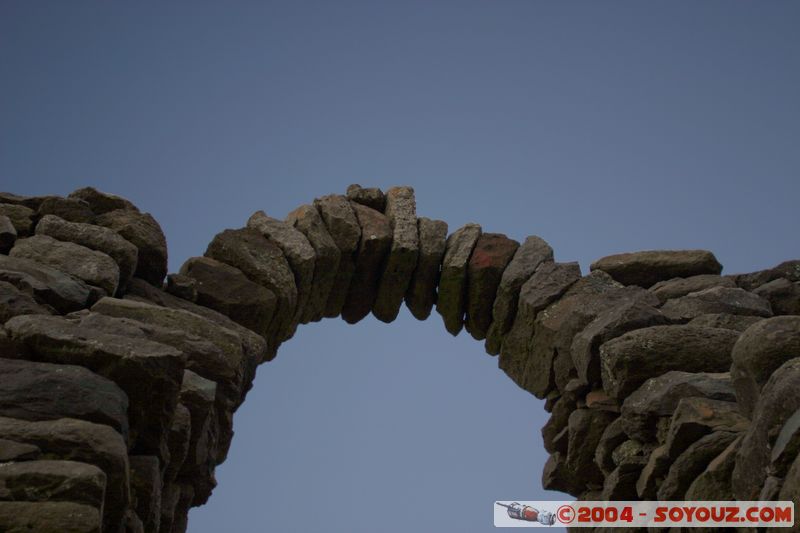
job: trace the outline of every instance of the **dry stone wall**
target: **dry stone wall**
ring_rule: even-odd
[[[284,221],[257,211],[242,228],[225,230],[214,237],[203,256],[188,259],[178,273],[167,275],[167,244],[158,222],[127,200],[86,187],[64,198],[0,195],[0,532],[184,532],[189,508],[206,503],[215,485],[214,468],[226,459],[233,433],[233,414],[245,399],[259,365],[271,360],[300,325],[336,315],[354,324],[370,313],[386,323],[395,319],[403,302],[420,321],[436,310],[451,335],[465,330],[484,345],[515,384],[544,401],[551,418],[541,431],[549,458],[542,477],[543,486],[584,499],[800,500],[800,259],[750,274],[725,275],[712,252],[695,250],[633,252],[601,258],[583,276],[577,264],[556,262],[550,245],[536,235],[520,243],[471,223],[448,234],[447,223],[417,216],[413,188],[399,186],[385,191],[353,185],[343,194],[326,195],[292,211]]]

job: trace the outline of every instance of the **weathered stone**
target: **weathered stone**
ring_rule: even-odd
[[[649,378],[658,376],[672,370],[681,370],[689,372],[720,372],[727,371],[731,363],[731,352],[739,334],[734,331],[716,328],[706,328],[684,325],[664,325],[635,330],[603,344],[600,348],[601,370],[603,387],[610,396],[617,398],[623,398],[631,393]]]
[[[625,398],[621,410],[621,423],[629,437],[643,441],[650,441],[655,438],[656,422],[658,418],[672,416],[681,398],[700,397],[729,402],[736,401],[729,373],[694,373],[679,371],[669,371],[657,377],[648,379],[637,389]]]
[[[149,456],[135,455],[129,457],[130,467],[130,482],[132,503],[137,515],[141,520],[145,531],[150,532],[158,531],[160,516],[161,494],[161,484],[160,463],[157,456]]]
[[[89,286],[85,283],[59,270],[44,265],[32,260],[0,255],[0,281],[8,282],[16,287],[21,291],[33,295],[37,302],[50,305],[60,313],[66,313],[82,309],[89,305],[93,294]]]
[[[785,278],[792,282],[796,282],[800,281],[800,259],[784,262],[772,268],[756,272],[731,276],[738,286],[749,291],[753,290],[771,281],[781,278]]]
[[[138,249],[114,230],[100,226],[66,221],[54,215],[45,215],[36,226],[36,234],[49,236],[60,241],[71,242],[104,253],[113,259],[119,267],[119,287],[125,287],[135,271],[138,259]]]
[[[775,370],[786,361],[795,357],[800,357],[800,316],[779,316],[757,322],[742,333],[733,349],[732,358],[731,374],[738,401],[743,414],[751,417],[761,389]]]
[[[558,451],[565,453],[567,452],[566,445],[563,449],[559,449],[556,445],[556,438],[565,428],[566,430],[570,415],[576,408],[575,403],[566,397],[561,397],[555,403],[552,409],[551,415],[546,424],[542,427],[541,432],[545,449],[550,453]]]
[[[386,198],[383,192],[378,188],[363,188],[357,184],[352,184],[348,186],[346,193],[347,197],[350,201],[355,202],[368,207],[382,213],[384,211],[386,203]]]
[[[629,438],[625,433],[620,418],[617,418],[604,428],[595,448],[594,459],[595,463],[605,475],[611,472],[616,466],[613,460],[613,451]]]
[[[601,312],[582,330],[574,336],[570,348],[570,354],[579,379],[584,383],[593,385],[601,382],[599,349],[600,345],[629,331],[667,323],[667,318],[651,304],[655,303],[641,294],[631,293],[629,298],[622,299],[616,305]]]
[[[6,439],[0,438],[0,463],[20,461],[27,461],[36,459],[41,456],[41,450],[35,445],[20,443]]]
[[[191,438],[191,415],[187,407],[181,403],[178,403],[167,437],[167,445],[169,452],[170,460],[166,467],[163,477],[165,484],[174,481],[177,477],[187,456],[189,445]]]
[[[202,257],[193,257],[186,261],[180,270],[182,274],[195,280],[195,289],[197,293],[196,303],[213,309],[227,316],[238,323],[260,334],[266,335],[277,307],[277,298],[273,292],[251,281],[238,269],[210,258]]]
[[[518,248],[513,257],[503,272],[492,308],[492,322],[486,336],[486,351],[493,356],[500,353],[503,337],[508,333],[512,326],[517,312],[517,304],[521,288],[543,262],[553,262],[553,250],[545,241],[537,236],[529,236],[522,245]]]
[[[0,254],[7,254],[15,242],[18,235],[16,230],[9,217],[5,215],[0,215]]]
[[[512,327],[503,342],[498,363],[500,368],[520,387],[525,388],[526,369],[529,365],[536,366],[541,362],[531,363],[531,341],[533,337],[537,315],[563,295],[569,288],[581,278],[580,269],[578,263],[560,263],[544,262],[537,269],[528,281],[523,284],[519,297],[517,314]],[[541,376],[550,381],[549,371],[547,376]],[[551,361],[545,364],[551,365]]]
[[[99,510],[91,506],[68,502],[0,502],[0,531],[7,533],[25,533],[29,532],[46,533],[101,533],[101,522]]]
[[[173,514],[171,529],[172,533],[186,533],[188,524],[188,512],[194,501],[194,489],[190,484],[180,483],[180,494],[177,500]]]
[[[615,466],[624,466],[637,465],[641,468],[646,464],[651,448],[643,446],[641,442],[631,439],[624,441],[612,451],[612,461]]]
[[[609,397],[602,389],[597,389],[588,392],[585,397],[585,406],[590,409],[597,409],[617,413],[621,412],[620,411],[619,401]],[[580,380],[574,380],[577,381],[580,383]]]
[[[762,317],[741,315],[735,315],[724,313],[713,313],[709,314],[703,314],[696,317],[689,321],[687,325],[702,327],[722,328],[742,332],[754,323],[763,319]]]
[[[358,247],[361,230],[350,203],[344,195],[328,195],[314,200],[314,205],[317,209],[330,235],[340,252],[338,266],[333,284],[326,303],[324,316],[330,318],[338,316],[345,302],[352,276],[355,270],[355,259],[354,255]]]
[[[675,459],[680,455],[693,443],[697,441],[702,437],[711,433],[721,431],[733,433],[738,433],[747,429],[749,421],[740,414],[735,403],[699,397],[680,398],[671,420],[666,444],[669,457]],[[722,448],[716,452],[721,452]]]
[[[105,254],[71,242],[60,241],[45,235],[36,235],[18,241],[9,253],[9,257],[32,260],[69,274],[74,277],[87,283],[102,288],[108,295],[113,295],[118,287],[120,276],[119,268],[112,258]]]
[[[292,270],[297,290],[297,303],[293,322],[300,323],[306,306],[311,295],[315,266],[316,257],[314,249],[304,234],[288,223],[268,216],[262,211],[258,211],[248,219],[247,227],[255,230],[274,243],[282,250]]]
[[[249,279],[273,292],[278,299],[277,308],[266,337],[277,342],[291,338],[297,326],[294,320],[297,301],[297,290],[291,268],[279,247],[251,228],[238,230],[226,230],[216,235],[207,248],[206,256],[237,268],[243,272]]]
[[[684,496],[686,500],[694,500],[707,501],[711,500],[724,501],[729,501],[734,499],[731,489],[731,475],[735,462],[736,452],[741,443],[742,436],[740,433],[724,450],[711,460],[705,470],[692,481]]]
[[[603,489],[600,499],[605,501],[622,500],[637,500],[636,483],[643,467],[638,464],[626,464],[617,467],[613,470],[604,478]]]
[[[80,366],[51,364],[9,359],[0,359],[0,416],[33,421],[63,418],[75,418],[111,426],[126,438],[128,433],[128,397],[115,383]]]
[[[609,412],[585,409],[577,409],[570,414],[568,423],[569,439],[568,451],[565,463],[565,468],[583,481],[583,485],[592,484],[602,484],[603,479],[602,473],[594,461],[595,451],[606,426],[612,422],[616,416]]]
[[[722,267],[711,252],[703,250],[652,250],[612,255],[602,258],[591,264],[590,270],[601,270],[607,272],[617,281],[625,285],[637,285],[647,288],[660,281],[667,280],[678,277],[686,278],[697,275],[708,274],[718,275],[721,271]]]
[[[735,315],[751,315],[763,317],[772,317],[772,311],[768,301],[754,294],[739,288],[715,287],[692,293],[685,296],[667,301],[660,309],[672,322],[686,322],[703,314],[718,313],[725,313]]]
[[[143,213],[127,209],[119,209],[101,214],[96,218],[95,223],[113,230],[138,248],[137,264],[134,275],[155,286],[160,287],[167,272],[167,246],[165,237],[159,223],[148,213]]]
[[[796,502],[800,501],[800,454],[795,459],[786,476],[783,485],[779,494],[778,500]]]
[[[744,436],[736,457],[736,462],[732,476],[732,486],[735,497],[740,500],[753,500],[757,499],[768,473],[771,457],[771,450],[783,426],[800,407],[800,356],[787,361],[774,371],[763,388],[752,414],[752,421]]]
[[[8,218],[15,229],[18,237],[26,237],[32,235],[34,229],[35,211],[22,205],[0,203],[0,216],[4,216]]]
[[[4,464],[0,469],[0,501],[67,501],[91,506],[102,512],[107,479],[106,475],[101,469],[94,465],[80,462],[59,460],[38,460]]]
[[[692,293],[715,287],[720,287],[735,288],[736,285],[732,278],[711,274],[702,274],[685,278],[674,278],[656,283],[649,288],[659,299],[662,303],[668,300],[682,297]]]
[[[73,198],[64,198],[55,196],[51,196],[44,199],[40,204],[37,210],[36,217],[41,218],[48,215],[52,215],[67,221],[78,223],[91,223],[95,216],[88,203],[82,200]]]
[[[424,320],[429,316],[437,297],[437,288],[439,280],[441,264],[444,256],[448,226],[446,222],[420,217],[418,221],[419,245],[419,256],[405,299],[406,306],[417,319]]]
[[[304,234],[314,249],[316,257],[316,263],[310,296],[302,315],[302,323],[318,321],[325,316],[325,307],[337,276],[341,253],[336,243],[331,236],[327,229],[319,211],[313,206],[304,204],[287,215],[286,221],[298,230]]]
[[[197,302],[197,294],[196,279],[180,274],[168,274],[165,291],[170,294],[179,298],[192,302]]]
[[[483,233],[478,239],[468,262],[467,273],[467,299],[465,325],[467,331],[477,340],[484,339],[492,321],[492,311],[495,298],[504,270],[513,257],[519,247],[519,243],[502,234],[492,233]]]
[[[60,317],[29,315],[12,318],[5,326],[13,339],[26,347],[29,357],[38,361],[62,364],[75,364],[84,366],[115,382],[129,397],[130,442],[134,448],[146,453],[159,452],[162,439],[174,411],[185,359],[185,355],[170,347],[143,339],[105,333]]]
[[[545,490],[554,490],[567,493],[575,496],[583,492],[586,488],[585,481],[582,476],[578,476],[567,467],[565,454],[558,452],[554,452],[548,459],[543,469],[542,476],[542,485]]]
[[[416,205],[413,187],[392,187],[386,191],[386,204],[385,213],[391,224],[393,235],[391,247],[380,279],[377,296],[373,309],[373,316],[386,323],[393,321],[397,316],[415,269],[419,253],[419,240],[416,213]]]
[[[95,465],[106,473],[107,479],[103,519],[104,531],[116,531],[122,521],[125,509],[129,500],[129,466],[126,447],[120,435],[110,427],[89,422],[67,418],[51,421],[30,422],[0,417],[0,434],[15,441],[38,446],[46,458],[76,461]],[[51,531],[65,531],[59,529]]]
[[[670,467],[666,476],[657,493],[658,500],[671,501],[684,499],[686,491],[695,479],[707,468],[708,464],[731,444],[736,437],[736,433],[725,431],[716,431],[700,438],[687,447],[675,460]]]
[[[481,227],[476,224],[467,224],[457,230],[447,238],[446,247],[441,269],[437,300],[437,312],[442,316],[446,330],[454,336],[462,330],[466,303],[467,271],[468,260],[481,233]]]
[[[651,453],[646,464],[642,470],[636,484],[637,495],[644,500],[651,500],[655,498],[658,488],[661,484],[667,472],[671,462],[666,445],[662,445],[654,449]]]
[[[164,484],[162,488],[162,497],[161,508],[160,527],[159,532],[170,532],[174,531],[175,511],[181,496],[181,484],[177,483],[172,483]]]
[[[770,461],[770,467],[769,471],[773,475],[783,478],[789,470],[791,463],[800,451],[800,409],[797,409],[786,421],[781,428],[771,448]]]
[[[764,284],[755,289],[753,293],[765,299],[770,303],[772,310],[775,315],[800,315],[800,282],[792,282],[785,278],[780,278]]]
[[[146,533],[143,522],[136,512],[129,508],[126,512],[124,524],[124,533]]]
[[[219,426],[217,415],[215,411],[215,399],[217,387],[216,383],[187,370],[184,374],[180,400],[189,410],[191,417],[191,434],[187,454],[180,471],[179,477],[192,481],[198,505],[205,503],[216,483],[213,472],[218,454]]]
[[[102,192],[92,187],[85,187],[76,190],[69,194],[68,198],[81,200],[87,203],[93,212],[99,215],[118,210],[124,210],[139,211],[135,205],[126,199],[116,195]]]
[[[367,316],[372,309],[377,297],[382,267],[392,244],[392,229],[388,218],[381,213],[369,207],[353,202],[352,207],[361,228],[360,242],[356,255],[355,271],[348,289],[348,293],[340,314],[347,323],[354,324]]]
[[[50,306],[40,304],[30,295],[21,291],[13,285],[4,281],[0,281],[0,325],[14,316],[32,314],[54,314],[54,310]]]

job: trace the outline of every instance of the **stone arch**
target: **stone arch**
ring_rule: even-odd
[[[64,198],[0,195],[0,376],[0,460],[9,466],[0,470],[0,529],[27,525],[43,531],[185,531],[188,509],[206,502],[215,484],[214,468],[225,460],[231,442],[233,413],[245,399],[258,365],[270,361],[301,324],[337,316],[354,324],[370,313],[386,323],[395,319],[403,302],[417,319],[428,319],[434,309],[453,336],[464,329],[498,359],[498,366],[520,387],[543,400],[552,417],[541,431],[550,458],[543,473],[543,485],[585,499],[798,499],[800,394],[800,262],[792,261],[752,274],[725,275],[711,251],[695,250],[634,252],[601,258],[584,276],[576,263],[558,263],[546,241],[534,235],[520,243],[471,223],[448,234],[447,223],[417,216],[413,188],[397,186],[386,191],[352,185],[344,195],[325,195],[291,212],[284,221],[255,212],[244,227],[217,234],[202,257],[189,258],[178,273],[167,276],[167,244],[157,222],[127,200],[86,187]],[[46,488],[32,480],[47,479]]]

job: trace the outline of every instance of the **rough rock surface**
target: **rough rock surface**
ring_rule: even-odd
[[[684,278],[675,278],[659,282],[653,285],[649,288],[659,299],[662,303],[670,299],[679,298],[688,294],[716,287],[736,288],[736,285],[732,278],[711,274],[702,274]]]
[[[0,255],[0,280],[15,286],[21,291],[31,294],[39,304],[47,304],[62,313],[67,313],[85,308],[93,301],[94,295],[91,288],[85,283],[59,270],[28,259]]]
[[[348,199],[352,201],[368,207],[382,213],[384,212],[386,204],[386,195],[378,188],[364,188],[357,184],[352,184],[348,186],[346,193]]]
[[[101,533],[101,522],[98,510],[90,506],[68,502],[0,502],[0,530],[10,533],[37,532],[47,533],[51,532],[66,533]]]
[[[9,250],[13,245],[17,238],[17,231],[9,218],[5,215],[0,215],[0,254],[7,254]]]
[[[96,466],[75,461],[53,460],[37,460],[4,464],[0,471],[0,501],[67,501],[91,506],[100,511],[103,507],[103,501],[106,488],[106,474]]]
[[[769,302],[773,312],[776,315],[800,315],[800,282],[792,282],[785,278],[780,278],[764,284],[755,289],[753,293],[763,298]]]
[[[361,230],[351,204],[345,196],[339,195],[328,195],[314,200],[314,205],[318,210],[327,230],[340,252],[337,271],[326,303],[324,316],[330,318],[338,316],[345,302],[352,276],[355,270],[355,253],[360,242]]]
[[[40,219],[48,215],[52,215],[70,222],[81,223],[93,223],[95,216],[88,203],[82,200],[73,198],[63,198],[55,196],[51,196],[46,198],[40,203],[36,213],[36,218]]]
[[[504,271],[519,247],[519,243],[502,234],[492,233],[483,233],[478,239],[468,262],[467,271],[467,298],[465,327],[475,340],[484,340],[491,324],[493,303]]]
[[[414,272],[419,254],[419,240],[416,213],[416,204],[413,187],[393,187],[386,191],[386,204],[385,213],[392,227],[393,237],[391,247],[380,279],[377,296],[373,309],[374,316],[383,322],[391,322],[396,318]]]
[[[448,226],[446,222],[438,220],[433,220],[421,216],[418,220],[419,244],[419,257],[407,292],[405,296],[405,302],[412,315],[421,320],[427,319],[433,307],[436,302],[441,263],[444,256]]]
[[[703,250],[654,250],[619,254],[604,257],[592,263],[590,269],[606,271],[617,281],[625,285],[637,285],[647,288],[658,282],[678,277],[685,278],[705,274],[720,274],[722,267],[711,252]]]
[[[453,233],[447,238],[444,258],[442,263],[437,300],[437,312],[442,316],[446,330],[453,335],[457,335],[462,329],[466,304],[467,270],[468,261],[474,247],[482,232],[481,227],[476,224],[467,224]]]
[[[167,246],[165,237],[159,223],[148,213],[142,213],[128,209],[120,209],[104,213],[96,218],[96,224],[109,228],[117,232],[125,239],[137,247],[138,253],[136,270],[134,275],[145,280],[155,286],[160,286],[167,272]]]
[[[49,306],[40,304],[29,294],[21,291],[13,285],[4,281],[0,281],[0,325],[14,316],[30,314],[53,314],[54,310]]]
[[[691,293],[682,297],[669,300],[661,307],[661,311],[673,322],[687,322],[701,315],[719,313],[734,315],[741,315],[765,317],[772,316],[771,306],[768,301],[754,294],[739,288],[714,287]]]
[[[35,214],[34,210],[22,205],[0,203],[0,216],[4,216],[9,219],[16,232],[19,237],[26,237],[33,234]]]
[[[82,200],[88,204],[91,209],[95,214],[100,215],[117,210],[124,210],[139,211],[137,207],[130,201],[119,196],[108,193],[102,192],[92,187],[85,187],[76,190],[69,194],[69,198]]]

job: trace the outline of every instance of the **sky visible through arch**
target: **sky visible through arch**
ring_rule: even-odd
[[[216,231],[241,226],[255,209],[282,218],[294,207],[357,182],[365,186],[411,185],[416,189],[419,214],[448,221],[451,231],[469,221],[518,239],[537,233],[554,247],[557,261],[579,261],[585,273],[592,260],[611,253],[652,248],[706,248],[714,251],[728,273],[762,269],[798,256],[800,177],[800,5],[795,2],[546,2],[542,1],[262,2],[130,2],[5,0],[0,9],[0,188],[22,194],[64,194],[87,184],[125,196],[160,220],[168,239],[172,272],[192,255],[201,255]],[[538,431],[548,418],[539,401],[517,388],[466,333],[450,338],[437,315],[420,324],[404,308],[395,324],[385,325],[370,317],[352,328],[337,319],[303,327],[259,373],[248,400],[236,415],[234,442],[209,505],[190,512],[189,532],[481,532],[490,530],[493,500],[560,498],[541,490],[540,475],[545,456]]]

